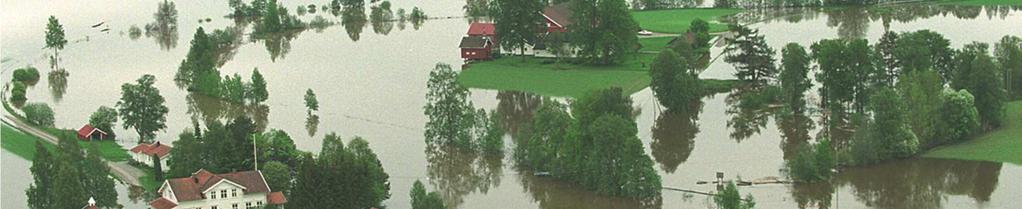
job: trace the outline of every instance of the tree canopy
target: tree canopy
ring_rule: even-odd
[[[160,90],[153,86],[157,80],[154,75],[146,74],[136,80],[136,84],[126,83],[121,86],[121,98],[116,105],[120,113],[120,117],[124,121],[122,124],[123,128],[133,128],[139,136],[139,142],[149,142],[155,138],[155,132],[165,129],[166,115],[169,110],[164,104],[166,100],[160,94]]]

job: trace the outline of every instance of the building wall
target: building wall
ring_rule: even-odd
[[[213,206],[217,206],[217,209],[234,209],[234,205],[236,204],[238,208],[247,208],[246,206],[254,207],[268,204],[266,198],[267,193],[255,193],[245,194],[242,189],[226,182],[221,182],[215,187],[211,189],[212,193],[205,193],[206,199],[195,200],[191,201],[179,202],[176,209],[186,209],[199,208],[208,209]],[[226,194],[226,198],[223,198],[222,194]],[[211,195],[215,195],[215,198],[211,198]]]
[[[132,156],[133,160],[141,163],[150,167],[151,167],[155,166],[153,165],[152,156],[140,153],[136,153],[132,152],[129,151],[130,155]],[[169,154],[161,158],[161,162],[162,170],[165,171],[169,171],[169,166],[168,161],[171,155]]]

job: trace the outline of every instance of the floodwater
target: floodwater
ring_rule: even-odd
[[[390,208],[408,208],[411,183],[419,179],[444,196],[446,202],[460,208],[710,208],[714,204],[706,196],[664,191],[662,201],[653,205],[597,195],[554,179],[531,176],[531,172],[518,170],[509,159],[492,159],[449,150],[427,150],[423,137],[425,89],[428,73],[436,63],[460,64],[457,45],[468,26],[466,19],[431,19],[420,26],[393,24],[338,25],[319,30],[311,30],[274,40],[251,40],[246,36],[220,68],[222,76],[239,72],[246,81],[253,68],[258,68],[267,80],[271,98],[260,106],[234,106],[216,99],[190,94],[174,85],[173,78],[197,26],[209,30],[236,27],[247,33],[252,29],[223,17],[231,11],[225,1],[177,2],[176,28],[132,38],[127,29],[132,25],[144,28],[147,23],[170,25],[153,18],[159,1],[73,1],[57,4],[41,1],[6,2],[0,10],[0,47],[4,79],[16,68],[30,64],[41,69],[43,80],[28,89],[28,102],[46,102],[55,109],[58,128],[77,128],[86,123],[89,115],[101,105],[113,106],[120,97],[120,85],[134,80],[144,74],[153,74],[169,109],[166,132],[159,132],[157,140],[171,143],[182,130],[191,128],[193,122],[222,120],[239,115],[253,116],[261,128],[285,130],[293,137],[299,149],[318,152],[323,134],[335,132],[346,138],[361,136],[368,140],[392,179],[392,197],[384,203]],[[740,110],[727,103],[728,93],[703,98],[699,112],[665,114],[648,89],[631,95],[641,112],[637,117],[640,135],[666,186],[703,191],[714,191],[714,185],[696,185],[696,181],[712,179],[716,171],[724,172],[727,178],[753,179],[783,175],[780,169],[790,151],[816,134],[813,115],[780,117],[765,111]],[[807,185],[759,185],[740,189],[755,196],[758,208],[789,208],[827,206],[831,208],[1010,208],[1022,203],[1017,198],[1022,192],[1022,166],[997,163],[926,159],[910,159],[877,166],[844,170],[831,184]],[[867,38],[875,42],[884,31],[884,16],[865,10],[837,10],[754,11],[741,16],[740,21],[754,23],[776,50],[791,41],[806,45],[824,38]],[[1022,35],[1022,18],[1019,8],[952,8],[928,6],[889,13],[891,31],[934,30],[951,39],[953,48],[972,41],[991,43],[1006,34]],[[511,134],[530,119],[530,112],[537,107],[541,97],[524,93],[473,90],[472,102],[478,107],[499,111]],[[60,65],[70,73],[65,82],[51,82],[46,74],[50,71],[42,36],[47,16],[56,15],[64,25],[70,43],[61,53]],[[31,178],[27,171],[28,162],[4,153],[2,164],[25,167],[17,174],[3,173],[3,208],[24,208],[23,192]],[[394,0],[393,9],[418,7],[433,17],[462,16],[463,1],[430,1]],[[305,89],[313,89],[320,100],[319,121],[309,122],[302,99]],[[706,78],[730,78],[732,67],[718,60],[702,76]],[[129,147],[137,138],[130,130],[117,130],[122,144]],[[342,18],[320,11],[300,17],[307,21],[319,15],[339,23]],[[296,6],[327,3],[316,1],[282,1],[293,13]],[[90,27],[104,21],[101,27]]]

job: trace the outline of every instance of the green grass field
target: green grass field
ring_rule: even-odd
[[[697,18],[700,18],[710,22],[710,32],[718,32],[727,30],[727,25],[714,22],[719,17],[735,14],[743,11],[739,9],[671,9],[668,10],[636,11],[632,13],[634,19],[639,23],[640,27],[646,30],[657,32],[679,34],[687,31],[691,22]]]
[[[949,0],[941,3],[941,4],[952,5],[978,6],[1002,5],[1006,5],[1017,6],[1022,5],[1022,0]]]
[[[35,142],[40,139],[22,132],[10,126],[6,123],[2,123],[2,127],[0,127],[0,139],[0,144],[2,148],[7,150],[18,156],[28,160],[32,160],[36,152],[35,146]],[[55,150],[55,146],[49,143],[42,143],[51,151]]]
[[[935,148],[922,156],[924,157],[975,160],[1005,162],[1022,165],[1022,100],[1006,103],[1007,113],[1003,127],[993,132],[985,134],[981,136],[963,143]]]
[[[639,54],[623,63],[611,66],[601,66],[579,65],[567,63],[554,64],[544,62],[552,59],[528,57],[523,61],[522,57],[511,56],[489,61],[474,63],[461,71],[459,82],[467,87],[472,88],[503,90],[514,90],[535,93],[547,96],[558,96],[575,97],[582,96],[592,91],[612,87],[621,87],[627,95],[636,92],[646,87],[649,83],[650,79],[646,69],[654,55],[650,54]]]
[[[666,46],[671,40],[676,37],[655,37],[643,38],[639,37],[638,41],[642,46],[641,52],[652,52],[657,53],[661,51],[666,48]]]

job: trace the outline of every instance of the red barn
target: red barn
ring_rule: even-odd
[[[491,37],[491,38],[496,36],[495,29],[495,25],[492,23],[482,23],[477,22],[469,24],[471,25],[467,33],[468,36],[478,36]]]
[[[476,36],[468,36],[463,38],[459,47],[461,50],[461,58],[468,60],[482,60],[491,59],[491,54],[493,46],[493,42],[488,37]]]
[[[86,124],[76,132],[79,139],[89,141],[106,139],[108,135],[107,133],[103,131],[88,124]]]
[[[563,3],[544,7],[542,14],[545,20],[547,27],[547,32],[566,32],[566,28],[572,24],[573,24],[571,17],[573,13],[569,6],[569,3]]]

